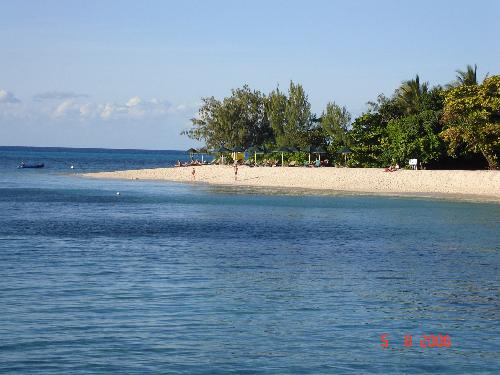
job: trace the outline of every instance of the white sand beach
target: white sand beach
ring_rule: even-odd
[[[213,166],[204,165],[195,167],[177,167],[93,173],[84,174],[85,177],[99,178],[153,180],[240,186],[297,189],[306,189],[337,192],[351,192],[373,194],[431,196],[452,196],[456,198],[470,198],[475,197],[495,201],[500,201],[500,171],[430,170],[399,170],[395,172],[386,172],[382,169],[376,168],[316,168],[294,167],[255,167],[239,166],[238,171],[238,180],[234,181],[234,170],[232,166]],[[195,178],[194,182],[192,175],[193,168],[195,169]]]

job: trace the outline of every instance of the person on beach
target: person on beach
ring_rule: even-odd
[[[234,178],[236,182],[237,180],[238,169],[238,165],[236,162],[234,165]]]
[[[195,176],[196,172],[194,167],[192,170],[192,179],[194,182],[196,177]]]
[[[392,166],[392,165],[384,169],[386,170],[383,171],[388,172],[394,172],[400,169],[400,168],[399,164],[394,165],[396,166]]]

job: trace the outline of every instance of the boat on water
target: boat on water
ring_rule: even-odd
[[[18,167],[19,169],[32,168],[44,168],[44,163],[34,164],[25,164],[23,161]]]

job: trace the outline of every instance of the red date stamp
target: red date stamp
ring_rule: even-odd
[[[445,347],[448,348],[452,346],[451,337],[448,335],[443,335],[439,334],[437,335],[431,334],[433,335],[422,335],[416,340],[421,348],[441,348]],[[389,347],[389,335],[386,333],[380,335],[380,346],[385,349]],[[413,336],[411,335],[404,335],[402,342],[404,347],[412,347],[414,343]]]

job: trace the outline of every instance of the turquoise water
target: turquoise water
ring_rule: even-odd
[[[0,373],[96,373],[241,374],[444,373],[449,374],[496,373],[500,367],[500,331],[499,327],[500,205],[422,199],[351,196],[264,195],[260,190],[240,191],[189,184],[185,185],[155,182],[90,180],[74,176],[75,172],[170,165],[185,154],[164,152],[0,148]],[[453,345],[449,348],[421,348],[418,343],[423,334],[449,334]],[[18,161],[46,162],[44,170],[16,170]],[[388,334],[389,348],[381,348],[380,334]],[[413,335],[413,347],[403,346],[404,335]]]

